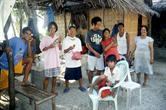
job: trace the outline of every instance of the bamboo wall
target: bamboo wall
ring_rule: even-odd
[[[65,37],[65,30],[67,32],[67,30],[68,26],[70,21],[71,15],[72,14],[68,13],[63,12],[63,13],[56,16],[56,22],[58,26],[58,30],[57,34],[61,35],[61,36]],[[66,23],[66,25],[67,27],[65,27],[65,23]],[[66,17],[66,21],[65,22],[65,17]],[[65,29],[65,28],[66,28],[66,29]]]
[[[130,47],[129,45],[131,51],[133,48],[135,36],[137,35],[138,27],[138,14],[130,13],[128,13],[124,15],[124,19],[125,31],[127,31],[128,32],[130,37],[129,36],[130,42]]]
[[[124,22],[125,27],[125,31],[127,31],[129,33],[130,37],[130,47],[131,47],[130,49],[132,50],[134,43],[134,39],[137,34],[138,30],[138,14],[130,13],[126,13],[124,14],[116,12],[110,9],[91,9],[93,10],[89,10],[88,15],[88,19],[89,23],[88,24],[90,30],[91,26],[91,20],[94,16],[98,16],[102,18],[103,24],[102,28],[106,27],[107,28],[112,29],[113,25],[119,22]],[[57,33],[62,35],[64,38],[65,34],[65,22],[64,11],[63,14],[57,15],[56,17],[56,21],[58,25],[59,29],[59,31]],[[66,23],[67,27],[66,28],[68,27],[70,20],[71,15],[70,13],[66,13]],[[148,18],[146,17],[142,17],[142,24],[147,25],[148,23]],[[83,32],[86,33],[86,31]]]
[[[94,16],[98,16],[101,17],[103,23],[103,27],[101,27],[104,28],[104,27],[107,28],[112,29],[114,25],[118,22],[123,22],[123,15],[110,9],[97,9],[93,10],[89,10],[89,21],[91,21],[91,20]],[[91,29],[91,25],[89,22],[89,26]]]

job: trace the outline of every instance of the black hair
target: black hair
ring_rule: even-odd
[[[110,30],[107,28],[106,28],[102,31],[103,39],[101,40],[104,40],[104,34],[107,30],[110,34]]]
[[[142,30],[143,26],[146,30],[148,34],[148,27],[146,25],[142,25],[141,28]]]
[[[56,22],[50,22],[48,25],[48,31],[50,31],[51,26],[54,25],[56,29],[57,32],[58,30],[58,24],[57,26]]]
[[[106,32],[107,30],[110,34],[110,30],[107,28],[105,28],[102,32],[104,37],[105,30]]]
[[[91,25],[96,25],[98,21],[99,22],[102,22],[102,19],[99,17],[93,17],[91,21]]]
[[[71,25],[71,27],[70,25],[68,29],[70,30],[71,28],[75,28],[76,30],[76,26],[75,25]]]
[[[24,27],[22,30],[23,35],[24,34],[28,31],[30,31],[32,34],[32,29],[29,27]]]
[[[116,57],[116,56],[112,54],[106,57],[106,62],[117,62]]]
[[[118,27],[121,26],[125,27],[124,26],[124,23],[118,23]]]

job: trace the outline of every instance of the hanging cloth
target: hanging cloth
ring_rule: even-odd
[[[48,24],[53,21],[55,21],[54,14],[54,10],[53,12],[52,6],[48,6],[47,8],[47,12],[46,12],[48,19]]]

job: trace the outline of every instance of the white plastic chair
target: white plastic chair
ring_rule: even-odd
[[[127,76],[128,80],[123,82],[121,85],[122,88],[127,90],[127,101],[126,105],[127,109],[128,110],[130,109],[131,101],[131,94],[133,90],[138,89],[139,89],[139,102],[141,105],[141,85],[140,84],[133,81],[132,82],[131,75],[130,73],[133,72],[133,69],[130,69],[130,71]]]
[[[117,99],[117,97],[120,85],[123,83],[126,78],[129,71],[128,63],[124,60],[125,61],[121,61],[116,64],[120,70],[120,79],[119,83],[117,83],[113,88],[106,86],[108,87],[102,87],[99,91],[98,93],[94,88],[93,91],[93,92],[88,94],[90,98],[92,101],[93,106],[93,110],[98,110],[98,105],[100,101],[113,101],[115,105],[115,110],[118,110]],[[116,90],[115,95],[113,96],[108,96],[104,98],[101,97],[101,95],[102,91],[106,89],[108,89],[112,90],[112,89]],[[99,76],[94,76],[92,82],[93,84],[95,81]]]

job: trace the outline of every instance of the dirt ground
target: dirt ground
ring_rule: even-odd
[[[138,90],[133,91],[132,94],[132,102],[130,106],[130,110],[166,110],[166,61],[162,60],[156,60],[154,66],[154,75],[150,76],[150,78],[146,87],[142,87],[142,103],[143,104],[139,105],[139,94]],[[56,110],[92,110],[92,104],[87,93],[88,92],[82,93],[78,88],[78,83],[77,82],[70,84],[70,86],[71,89],[70,92],[65,94],[63,92],[64,86],[65,85],[61,83],[58,87],[57,89],[58,91],[58,95],[56,98]],[[17,105],[16,110],[31,110],[33,109],[33,105],[29,105],[27,102],[29,101],[25,97],[21,96],[18,95]],[[126,110],[126,93],[125,91],[123,92],[120,90],[118,97],[118,106],[119,110]],[[114,110],[114,105],[113,103],[101,102],[99,105],[99,110]],[[45,103],[40,106],[40,110],[52,110],[51,107],[51,103],[49,102]],[[83,77],[84,85],[87,86],[88,84],[87,76],[85,70],[83,73]],[[132,75],[133,80],[136,80],[135,74]],[[142,76],[142,81],[143,79],[143,74]]]

